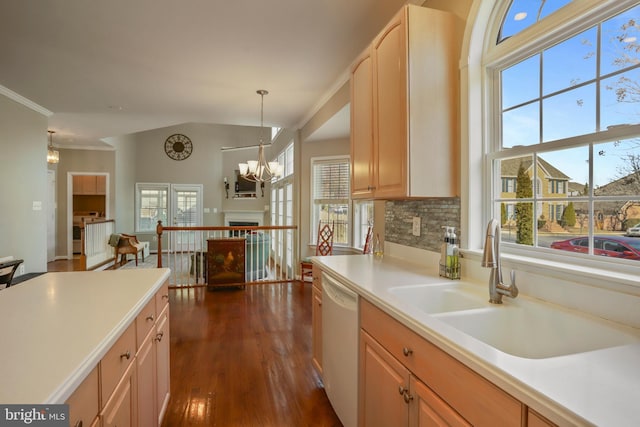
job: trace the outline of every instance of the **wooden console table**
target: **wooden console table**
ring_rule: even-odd
[[[245,238],[217,238],[213,239],[207,239],[207,287],[209,290],[220,287],[241,286],[245,286]]]

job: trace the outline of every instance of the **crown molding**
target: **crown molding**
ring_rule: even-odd
[[[0,94],[5,96],[10,99],[26,107],[47,117],[50,117],[54,113],[26,98],[11,90],[1,85],[0,86]]]

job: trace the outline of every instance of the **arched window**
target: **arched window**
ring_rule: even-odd
[[[491,201],[491,216],[504,219],[504,206],[517,205],[528,209],[515,210],[514,219],[503,225],[526,233],[507,232],[506,246],[536,256],[555,250],[571,250],[572,239],[589,239],[588,255],[602,255],[593,247],[594,236],[607,235],[629,248],[615,261],[626,263],[640,263],[640,241],[625,236],[626,230],[640,222],[640,1],[548,1],[514,0],[498,19],[501,24],[495,45],[487,49],[485,59],[490,107],[485,117],[490,124],[485,154],[488,187],[485,193]],[[505,165],[524,160],[533,164],[528,173],[535,184],[530,196],[503,191]],[[545,223],[558,218],[558,213],[549,206],[567,206],[570,202],[575,210],[575,221],[563,222],[563,230]],[[550,191],[558,180],[566,183],[566,192]],[[516,236],[534,236],[519,242]],[[597,212],[604,212],[604,220],[598,220]]]

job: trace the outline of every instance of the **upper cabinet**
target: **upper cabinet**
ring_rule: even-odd
[[[355,62],[351,71],[351,129],[352,197],[386,199],[414,197],[452,197],[458,195],[458,168],[459,160],[458,111],[459,73],[457,65],[461,33],[459,18],[447,12],[409,5],[403,8],[375,39],[369,47]]]
[[[106,175],[73,175],[73,195],[106,195]]]

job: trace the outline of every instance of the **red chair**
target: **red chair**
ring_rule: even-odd
[[[318,229],[315,256],[325,256],[332,255],[334,234],[334,223],[322,225],[322,222],[319,222]],[[301,261],[301,276],[303,281],[308,277],[312,277],[312,263],[309,256]]]
[[[372,234],[373,230],[372,226],[369,226],[367,232],[365,239],[363,250],[363,254],[368,254],[370,253],[372,248],[371,249]]]

